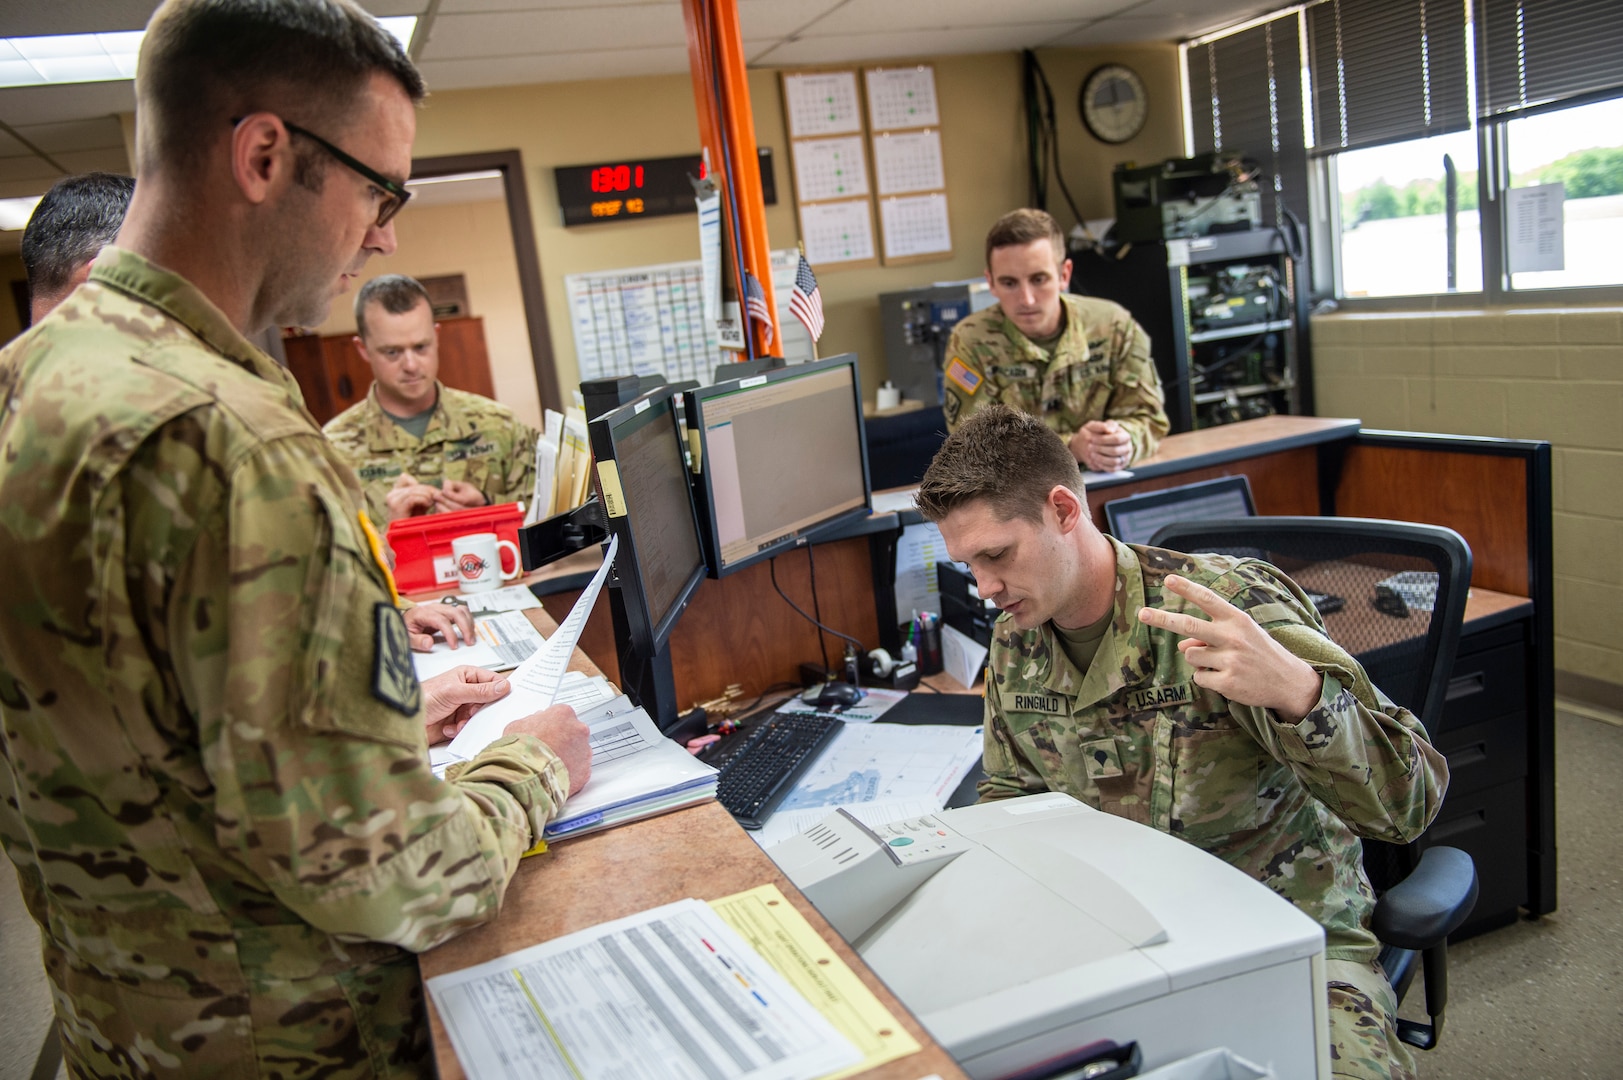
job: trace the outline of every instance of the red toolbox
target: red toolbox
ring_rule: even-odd
[[[452,541],[462,535],[492,532],[499,538],[518,544],[518,532],[523,520],[520,504],[514,502],[447,513],[439,513],[400,519],[389,524],[386,539],[394,554],[394,573],[399,591],[404,594],[457,587],[457,579],[452,552]]]

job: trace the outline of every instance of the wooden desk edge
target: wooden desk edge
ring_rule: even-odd
[[[769,883],[775,885],[922,1047],[921,1051],[859,1074],[877,1080],[916,1080],[933,1072],[946,1079],[964,1077],[960,1068],[841,937],[717,803],[708,803],[554,845],[547,853],[524,860],[510,884],[499,918],[418,956],[423,980],[482,963],[536,943],[688,897],[709,901]],[[425,987],[437,1066],[442,1080],[460,1080],[464,1075],[442,1019]],[[677,853],[677,861],[665,863],[650,854],[661,851]],[[520,922],[528,933],[516,933]]]

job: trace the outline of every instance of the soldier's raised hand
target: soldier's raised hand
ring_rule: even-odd
[[[1269,635],[1249,614],[1226,601],[1213,590],[1177,575],[1166,576],[1165,589],[1191,602],[1209,617],[1205,620],[1190,614],[1147,607],[1139,609],[1139,621],[1184,636],[1177,646],[1195,671],[1194,682],[1238,703],[1272,709],[1283,722],[1299,722],[1317,705],[1322,689],[1322,676]]]

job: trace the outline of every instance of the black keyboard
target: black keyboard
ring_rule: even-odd
[[[793,788],[795,784],[844,726],[844,721],[832,715],[773,713],[762,721],[715,745],[717,750],[704,758],[720,770],[717,787],[717,798],[745,829],[758,829]]]

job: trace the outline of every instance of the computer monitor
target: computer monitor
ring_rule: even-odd
[[[1255,510],[1247,477],[1241,474],[1128,496],[1103,503],[1108,532],[1124,543],[1146,545],[1160,528],[1173,522],[1254,516]]]
[[[596,486],[610,533],[620,538],[613,581],[625,608],[627,639],[619,642],[622,685],[665,731],[675,724],[677,712],[667,644],[672,630],[707,571],[690,490],[679,425],[678,391],[663,385],[589,422]]]
[[[861,402],[861,383],[855,353],[778,369],[701,388],[686,395],[689,434],[697,433],[694,486],[707,558],[713,574],[719,578],[870,514],[871,498]]]

